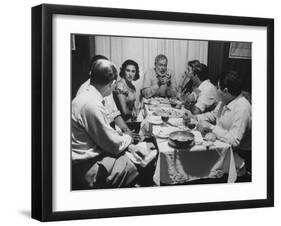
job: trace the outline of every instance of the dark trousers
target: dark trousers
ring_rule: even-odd
[[[241,157],[245,160],[246,174],[237,178],[236,182],[251,182],[252,180],[252,157],[251,150],[235,150],[238,154]]]
[[[86,160],[81,160],[72,163],[72,190],[94,189],[103,188],[131,187],[135,184],[139,174],[137,169],[135,165],[130,161],[126,155],[122,155],[117,157],[101,156],[94,159]]]
[[[235,150],[241,158],[242,157],[245,161],[246,170],[251,173],[252,171],[252,154],[251,150],[242,150],[239,149]]]

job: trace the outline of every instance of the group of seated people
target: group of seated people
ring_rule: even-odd
[[[128,126],[128,122],[136,120],[138,112],[136,105],[137,91],[132,82],[140,78],[138,63],[129,59],[124,62],[120,68],[119,79],[117,79],[117,70],[114,64],[104,56],[98,55],[92,58],[90,65],[89,79],[82,84],[72,102],[72,189],[127,187],[135,186],[141,176],[145,171],[131,161],[125,153],[129,152],[138,157],[144,154],[132,143],[140,137]],[[251,133],[251,106],[241,93],[242,82],[237,72],[231,71],[223,73],[218,82],[217,87],[213,85],[209,79],[208,67],[197,60],[189,61],[188,66],[177,84],[174,72],[167,67],[169,61],[165,55],[161,54],[155,57],[154,67],[144,73],[143,86],[140,91],[141,98],[160,97],[173,97],[182,101],[189,117],[198,121],[198,128],[206,138],[212,140],[217,139],[230,144],[239,155],[245,159],[247,171],[251,172]],[[155,161],[149,169],[153,170],[155,166]],[[146,175],[152,176],[151,172]]]

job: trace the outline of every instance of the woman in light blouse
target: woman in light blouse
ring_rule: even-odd
[[[132,82],[138,80],[140,76],[139,75],[139,68],[138,64],[134,61],[129,59],[125,61],[122,65],[120,69],[120,74],[121,79],[117,81],[116,87],[114,91],[114,98],[118,108],[124,120],[128,122],[128,121],[132,121],[136,120],[137,114],[136,116],[137,113],[135,105],[137,95],[136,94],[136,89]]]

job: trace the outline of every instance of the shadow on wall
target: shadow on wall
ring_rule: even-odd
[[[209,41],[208,50],[208,65],[211,78],[211,80],[216,86],[220,73],[221,75],[222,71],[233,70],[237,71],[242,77],[244,81],[243,82],[244,85],[242,89],[248,92],[251,93],[252,70],[252,69],[251,65],[252,61],[251,59],[241,59],[229,58],[229,56],[230,42],[214,41]]]
[[[93,39],[92,41],[91,36],[85,35],[75,35],[75,48],[72,48],[71,61],[71,91],[72,99],[74,98],[79,88],[85,81],[89,79],[90,61],[94,51]]]

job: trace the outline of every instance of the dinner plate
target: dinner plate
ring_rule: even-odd
[[[170,104],[170,103],[169,99],[160,97],[157,97],[153,99],[157,101],[160,103],[166,104]]]
[[[183,119],[181,118],[170,118],[168,121],[168,123],[176,127],[183,126]]]
[[[184,113],[180,110],[172,108],[167,108],[164,107],[157,109],[152,113],[155,115],[160,116],[165,115],[166,117],[166,115],[170,117],[171,118],[179,118],[183,117]]]
[[[168,139],[169,135],[169,134],[162,133],[164,134],[160,133],[159,134],[155,134],[156,137],[164,139]]]
[[[153,128],[153,134],[159,138],[161,138],[165,139],[169,138],[170,133],[175,132],[173,131],[177,130],[177,128],[168,126],[157,126]]]
[[[150,123],[155,125],[159,125],[163,123],[163,122],[160,116],[156,116],[152,115],[148,117],[147,121]]]
[[[148,99],[148,103],[151,104],[158,104],[162,103],[165,104],[169,104],[170,103],[169,99],[164,98],[160,97],[153,97],[155,98]]]
[[[161,128],[155,133],[155,137],[156,136],[159,138],[167,139],[168,138],[170,133],[171,133],[171,130],[167,129],[164,127],[162,128]]]
[[[151,105],[156,105],[160,104],[160,102],[156,100],[150,100],[149,103]]]

